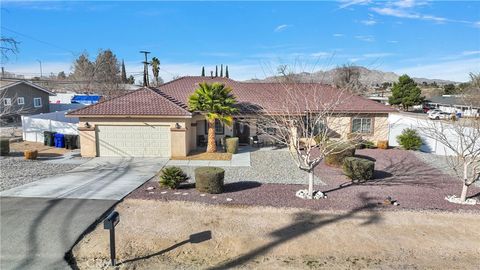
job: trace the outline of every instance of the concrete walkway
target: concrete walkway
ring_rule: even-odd
[[[103,219],[105,215],[116,203],[145,182],[153,177],[166,163],[168,159],[150,158],[95,158],[62,175],[46,178],[38,181],[5,191],[0,193],[1,212],[0,225],[0,269],[71,269],[64,258],[66,253],[70,250],[82,234],[93,224]],[[105,248],[108,249],[108,242],[105,242]]]
[[[110,200],[119,200],[151,178],[165,165],[168,159],[154,158],[123,158],[102,157],[93,159],[62,175],[50,177],[5,191],[0,192],[0,197],[22,197],[55,198],[89,199]]]
[[[238,153],[232,155],[232,160],[169,160],[166,165],[169,166],[190,166],[194,167],[205,166],[228,167],[250,167],[251,165],[250,151],[251,151],[250,147],[244,147],[240,148]]]

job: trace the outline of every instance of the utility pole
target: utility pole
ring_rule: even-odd
[[[142,62],[144,65],[143,84],[143,86],[148,86],[149,84],[148,67],[148,66],[150,63],[148,61],[148,54],[152,53],[151,52],[145,51],[140,51],[141,54],[142,52],[145,56],[145,61]]]
[[[36,61],[38,61],[40,66],[40,80],[43,76],[42,67],[42,62],[41,61],[37,59]]]

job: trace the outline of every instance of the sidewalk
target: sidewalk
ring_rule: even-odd
[[[169,160],[165,166],[190,166],[194,167],[205,166],[230,167],[251,167],[250,156],[250,149],[246,147],[244,148],[240,148],[238,154],[233,154],[231,160]]]

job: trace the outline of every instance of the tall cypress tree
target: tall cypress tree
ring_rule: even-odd
[[[220,77],[223,77],[223,64],[221,64],[220,75]]]
[[[218,77],[218,67],[216,64],[215,77]]]
[[[124,61],[122,58],[121,73],[121,79],[122,83],[127,83],[127,78],[125,66]]]
[[[204,77],[205,77],[205,68],[202,66],[201,76]]]
[[[229,78],[229,75],[228,66],[227,64],[225,71],[225,77],[228,78]]]

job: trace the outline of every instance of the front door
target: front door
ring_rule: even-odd
[[[250,143],[249,139],[250,135],[250,128],[248,124],[248,122],[240,122],[236,121],[234,125],[234,136],[238,137],[239,139],[239,144],[248,144]]]

